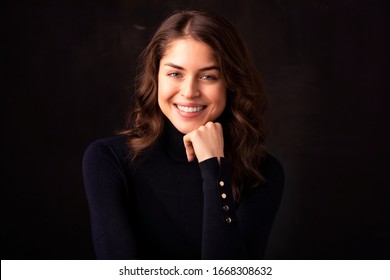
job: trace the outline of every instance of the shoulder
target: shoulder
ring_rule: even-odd
[[[243,205],[246,210],[246,207],[254,208],[260,207],[262,215],[268,215],[269,218],[273,217],[279,207],[284,190],[285,179],[284,174],[284,169],[282,163],[274,156],[268,153],[261,163],[259,169],[261,173],[265,180],[263,184],[257,187],[249,188],[244,189],[240,203],[240,209]]]
[[[83,160],[83,165],[93,162],[101,161],[103,159],[116,159],[122,163],[128,159],[130,155],[130,151],[127,145],[127,136],[123,135],[119,135],[100,139],[94,141],[88,145],[84,153]]]
[[[120,195],[127,191],[127,179],[129,151],[126,144],[127,140],[127,136],[116,136],[97,140],[96,140],[89,144],[84,153],[82,164],[82,170],[85,190],[89,199],[94,203],[101,202],[101,199],[108,196],[113,197]]]
[[[282,163],[276,157],[271,154],[267,153],[267,154],[261,165],[261,169],[263,174],[274,173],[281,175],[284,175],[284,169]]]
[[[261,172],[265,179],[265,185],[269,187],[271,187],[282,190],[284,187],[285,177],[284,168],[281,162],[281,161],[274,156],[268,153],[265,158],[262,164],[261,165]]]

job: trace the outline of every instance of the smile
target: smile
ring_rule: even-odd
[[[188,113],[199,112],[205,108],[205,106],[203,106],[189,107],[180,105],[176,105],[177,107],[180,111]]]

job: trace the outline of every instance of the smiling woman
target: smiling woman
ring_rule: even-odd
[[[220,72],[219,67],[212,50],[207,44],[196,40],[188,36],[187,38],[174,40],[169,46],[160,62],[158,78],[158,103],[163,113],[181,133],[186,134],[196,129],[205,124],[209,121],[213,121],[222,114],[226,104],[226,88],[225,81]]]
[[[163,22],[140,57],[140,68],[137,80],[136,102],[126,128],[121,135],[95,141],[86,150],[83,163],[84,182],[90,208],[94,246],[98,259],[258,259],[264,256],[269,235],[281,198],[284,182],[283,169],[279,161],[266,152],[263,113],[267,102],[260,76],[251,61],[244,43],[234,27],[227,21],[219,16],[197,11],[184,11],[175,13]]]

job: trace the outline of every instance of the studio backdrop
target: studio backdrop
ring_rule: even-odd
[[[5,22],[3,64],[5,72],[2,94],[2,192],[1,199],[2,231],[1,259],[94,259],[90,230],[88,209],[82,181],[81,162],[85,148],[92,140],[113,135],[123,127],[134,90],[137,57],[146,45],[160,22],[173,11],[179,9],[200,9],[216,12],[228,18],[243,35],[267,86],[270,102],[266,115],[268,131],[267,147],[284,165],[286,177],[285,191],[268,247],[267,259],[390,259],[390,199],[389,168],[388,59],[389,39],[385,34],[388,15],[384,0],[296,1],[281,0],[199,1],[106,0],[102,1],[17,1],[7,1],[4,5]]]

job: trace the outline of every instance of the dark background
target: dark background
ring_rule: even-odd
[[[94,259],[90,235],[88,210],[82,182],[81,161],[86,146],[95,139],[111,135],[123,126],[133,88],[132,84],[137,58],[160,22],[175,9],[190,8],[212,10],[230,19],[244,36],[267,83],[271,102],[267,115],[269,130],[268,146],[270,151],[283,162],[286,174],[285,194],[272,234],[267,255],[268,259],[390,259],[390,206],[388,114],[388,57],[389,41],[387,34],[388,13],[384,1],[341,0],[337,1],[244,0],[238,1],[208,1],[107,0],[103,1],[8,1],[4,3],[3,48],[2,64],[5,71],[2,95],[2,186],[1,205],[2,259]]]

